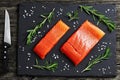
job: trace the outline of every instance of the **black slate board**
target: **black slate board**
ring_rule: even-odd
[[[61,53],[59,49],[60,49],[61,45],[68,39],[73,32],[75,32],[78,27],[87,19],[91,22],[96,25],[97,21],[98,20],[94,21],[92,17],[93,16],[90,16],[83,11],[84,12],[79,11],[79,20],[77,20],[69,22],[67,16],[66,18],[66,13],[74,11],[79,8],[78,7],[79,4],[74,4],[70,3],[66,4],[54,3],[23,3],[19,5],[19,21],[18,40],[18,56],[17,71],[18,75],[22,75],[41,76],[63,76],[74,77],[72,76],[81,77],[112,77],[116,75],[116,57],[115,59],[116,51],[116,37],[115,32],[114,30],[111,34],[107,29],[107,28],[104,24],[100,24],[99,27],[99,28],[103,30],[106,34],[92,50],[86,58],[76,67],[73,64],[65,55]],[[38,43],[41,38],[56,24],[59,19],[62,19],[67,25],[71,27],[71,28],[65,35],[49,53],[44,60],[39,59],[39,58],[33,51],[34,46]],[[49,13],[54,7],[55,9],[55,14],[54,18],[50,24],[48,23],[45,24],[45,26],[41,28],[38,32],[31,45],[27,45],[25,44],[26,42],[27,30],[31,29],[33,28],[43,20],[40,16],[40,15],[45,13]],[[88,63],[88,61],[95,58],[100,54],[104,53],[105,50],[102,45],[108,46],[111,48],[111,52],[112,54],[109,60],[106,60],[100,63],[95,65],[92,69],[92,70],[87,72],[81,73],[81,71],[85,68]],[[37,58],[38,59],[40,64],[42,65],[44,64],[46,60],[51,60],[59,63],[58,70],[57,68],[55,72],[44,70],[42,70],[36,69],[32,67],[35,63],[35,59]],[[91,5],[96,9],[113,20],[114,22],[115,18],[115,5],[105,4],[99,4],[95,5]],[[85,4],[88,5],[90,4]]]

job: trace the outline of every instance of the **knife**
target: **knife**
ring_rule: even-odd
[[[10,27],[10,19],[9,14],[7,10],[5,10],[5,23],[4,27],[5,25],[4,30],[4,36],[3,47],[2,60],[2,68],[4,73],[8,72],[9,71],[8,66],[8,49],[11,45],[11,40]]]

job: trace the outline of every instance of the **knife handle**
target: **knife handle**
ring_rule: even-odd
[[[8,52],[9,44],[8,44],[4,42],[3,47],[2,62],[2,68],[4,73],[7,73],[9,71],[8,66]]]

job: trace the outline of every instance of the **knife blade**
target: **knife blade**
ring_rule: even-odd
[[[4,27],[5,25],[4,30],[4,36],[3,47],[2,60],[2,68],[4,73],[8,72],[9,71],[8,66],[8,49],[11,45],[11,39],[10,26],[10,19],[9,14],[7,10],[5,10],[5,23]]]

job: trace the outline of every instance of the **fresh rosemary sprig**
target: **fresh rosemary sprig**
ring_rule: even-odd
[[[35,28],[31,30],[28,30],[26,31],[30,33],[27,35],[27,42],[25,43],[30,44],[32,40],[32,39],[37,32],[46,22],[47,21],[50,23],[53,17],[55,8],[46,16],[45,15],[41,15],[42,19],[43,17],[44,19],[41,23],[36,26],[35,27]]]
[[[94,20],[95,20],[95,17],[97,17],[99,21],[98,20],[97,25],[101,22],[102,22],[107,26],[109,31],[112,32],[115,28],[115,23],[109,19],[109,18],[102,14],[103,13],[98,12],[98,10],[94,9],[93,6],[86,6],[80,5],[81,11],[84,10],[88,15],[92,15]]]
[[[69,20],[67,21],[70,21],[75,20],[79,18],[78,15],[78,10],[77,10],[72,13],[68,12],[66,15],[68,16]]]
[[[57,68],[58,66],[58,63],[54,62],[53,64],[50,60],[49,63],[47,60],[45,64],[46,65],[39,65],[37,58],[36,60],[36,64],[32,66],[38,69],[46,70],[44,69],[49,70],[54,72]]]
[[[90,61],[89,62],[87,66],[83,71],[82,69],[82,73],[86,71],[90,71],[94,65],[103,61],[104,60],[110,59],[109,58],[111,54],[110,53],[110,48],[106,48],[106,52],[105,50],[104,54],[99,55],[98,57]]]

